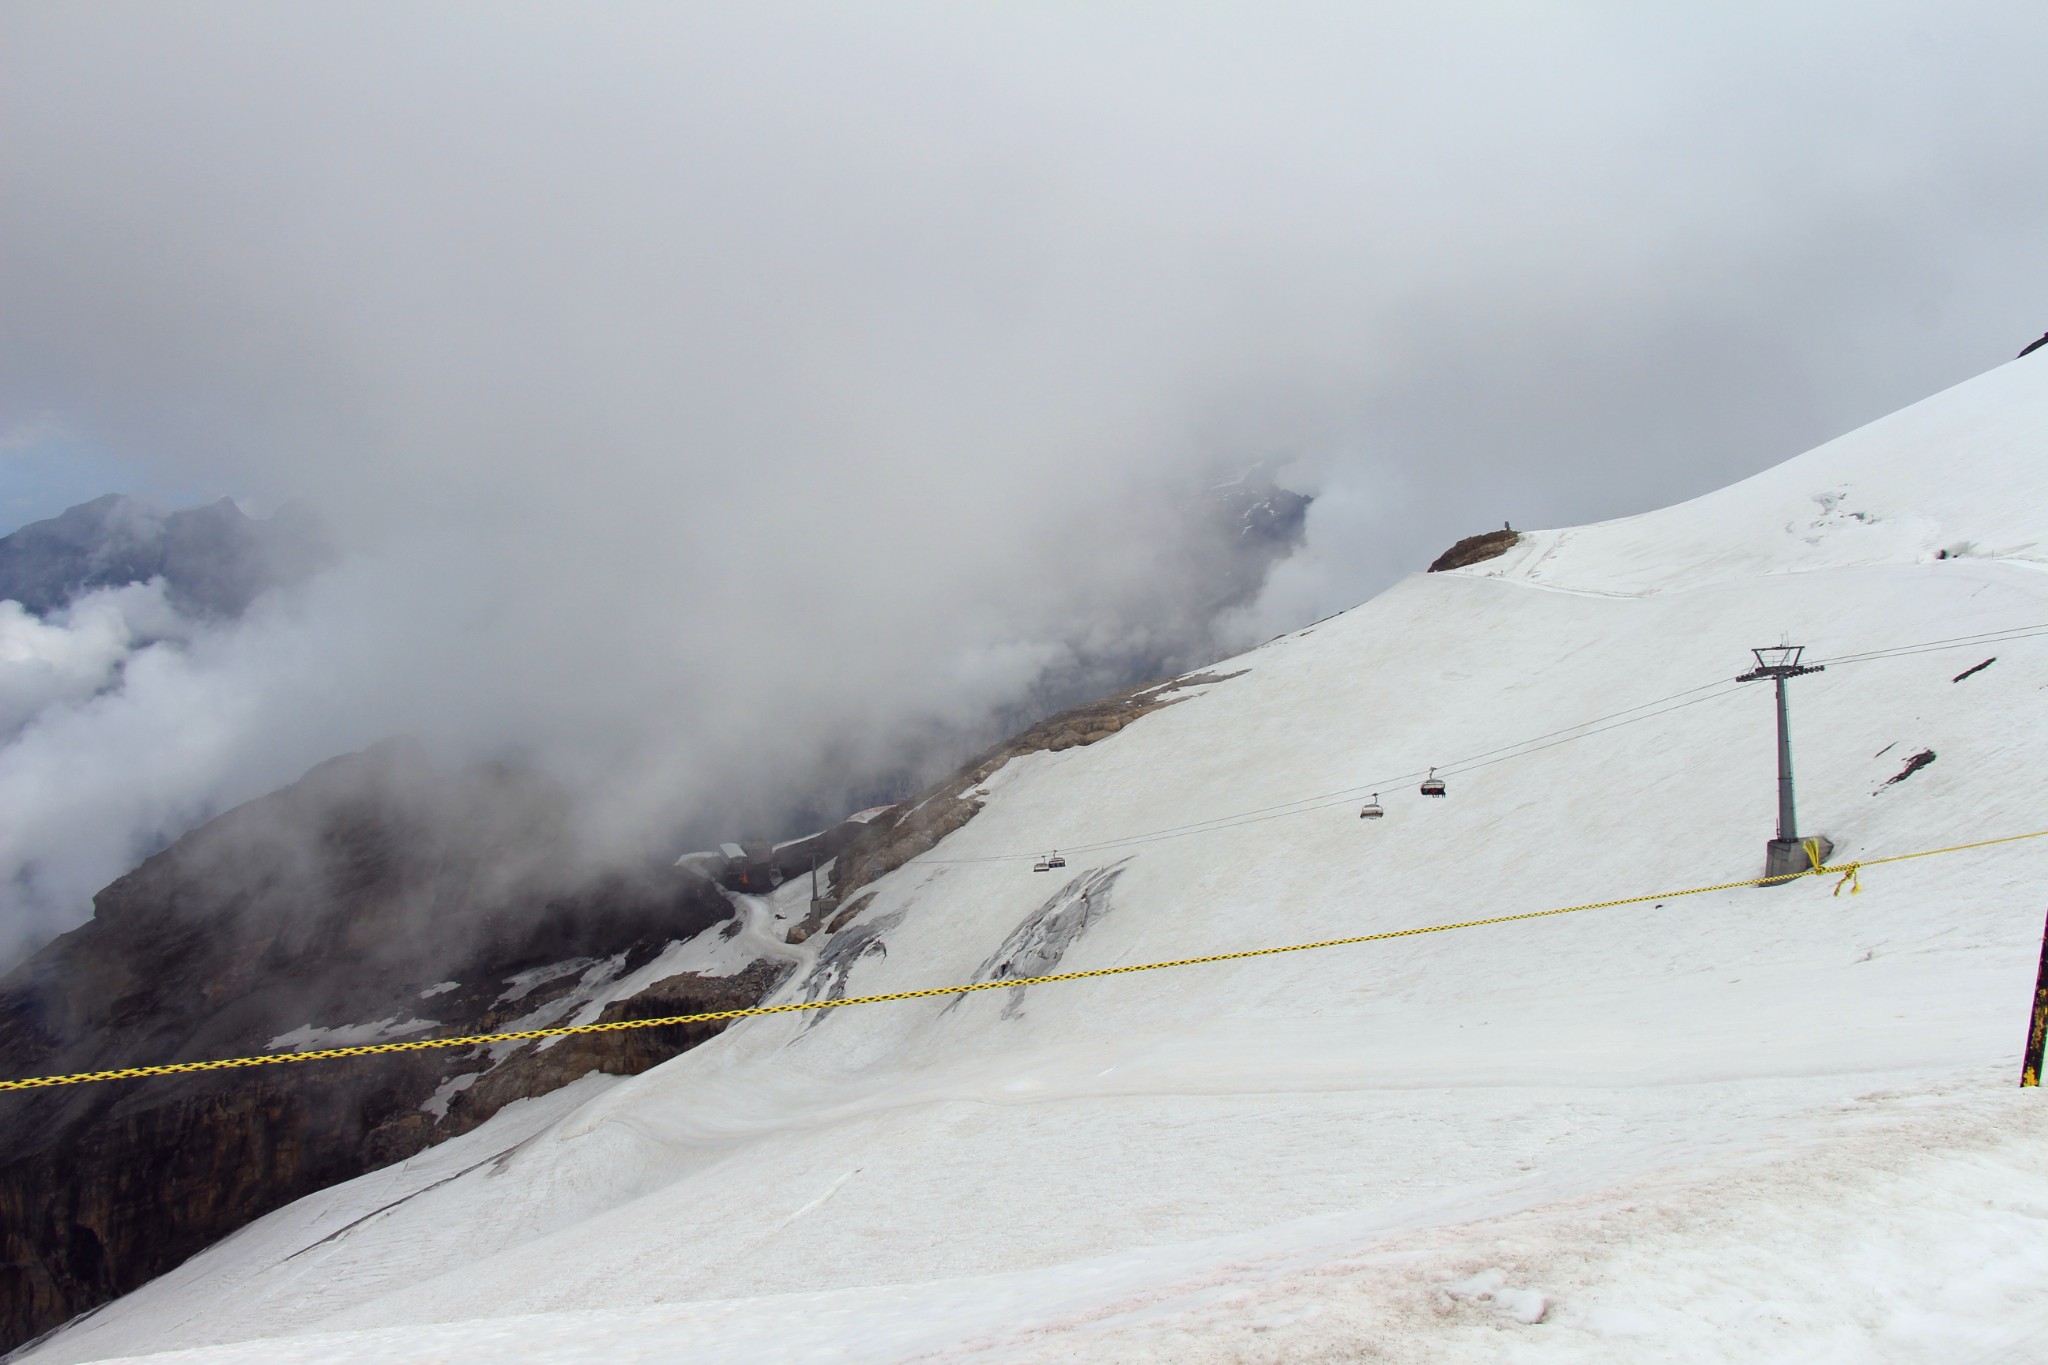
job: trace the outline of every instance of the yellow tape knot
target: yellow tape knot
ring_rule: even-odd
[[[1830,867],[1822,862],[1817,839],[1806,839],[1801,842],[1812,866],[1805,875],[1840,874],[1841,879],[1834,888],[1833,895],[1838,897],[1845,886],[1854,894],[1860,894],[1862,890],[1860,883],[1860,861]]]

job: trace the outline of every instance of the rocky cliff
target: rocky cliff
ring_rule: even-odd
[[[481,1034],[569,1022],[657,1018],[755,1005],[783,983],[791,958],[764,957],[726,975],[662,971],[658,959],[678,941],[743,930],[709,855],[622,872],[580,866],[562,793],[537,775],[497,767],[449,774],[408,744],[393,743],[324,764],[298,783],[204,824],[99,893],[91,922],[53,942],[0,982],[0,1077],[41,1075],[408,1038]],[[673,1057],[724,1027],[707,1024],[0,1094],[0,1351],[25,1341],[160,1274],[272,1209],[476,1127],[512,1101],[549,1092],[594,1071],[631,1075]],[[791,874],[830,856],[828,894],[786,932],[792,944],[844,930],[861,908],[860,890],[978,814],[977,785],[1013,756],[1094,744],[1193,688],[1227,679],[1205,673],[1126,690],[1048,718],[981,754],[915,800],[776,849]]]
[[[449,775],[400,744],[326,763],[296,785],[235,810],[189,834],[98,895],[93,918],[0,980],[0,1074],[19,1076],[239,1055],[384,1038],[463,1034],[557,1022],[684,940],[732,915],[731,904],[702,876],[670,867],[598,874],[578,871],[559,794],[537,778],[500,769]],[[451,1050],[0,1095],[0,1349],[17,1344],[159,1274],[270,1209],[475,1126],[511,1100],[551,1090],[592,1070],[632,1073],[662,1061],[717,1029],[631,1031],[493,1051]],[[780,978],[769,963],[731,977],[677,976],[605,1006],[604,1018],[649,1017],[753,1003]]]

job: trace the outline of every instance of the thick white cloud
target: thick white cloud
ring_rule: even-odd
[[[88,874],[47,871],[91,846],[104,870],[194,812],[258,793],[339,747],[410,731],[457,757],[526,755],[576,781],[595,829],[631,844],[708,808],[753,814],[814,777],[885,767],[914,737],[974,726],[1087,644],[1151,629],[1186,642],[1181,488],[1209,468],[1280,453],[1318,493],[1311,549],[1236,626],[1266,633],[1350,603],[1470,530],[1611,516],[1711,488],[2002,359],[2047,324],[2038,250],[2048,171],[2031,144],[2048,19],[2033,6],[1408,6],[437,5],[356,3],[13,6],[0,25],[0,430],[46,420],[154,471],[161,486],[315,502],[351,546],[345,567],[234,630],[134,656],[118,686],[82,702],[68,691],[0,757],[0,792],[34,831],[38,924],[78,914]]]
[[[159,581],[90,593],[46,619],[29,614],[18,602],[0,599],[0,745],[4,745],[47,708],[87,699],[117,684],[131,650],[139,644],[183,635],[189,628],[165,599],[163,582]]]

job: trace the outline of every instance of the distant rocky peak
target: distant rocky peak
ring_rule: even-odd
[[[1208,497],[1241,542],[1277,559],[1299,547],[1304,535],[1306,514],[1313,497],[1280,486],[1272,476],[1273,461],[1260,461],[1236,476],[1209,485]]]
[[[238,617],[263,590],[303,580],[333,560],[333,549],[317,519],[303,508],[289,505],[267,519],[251,518],[230,499],[167,512],[152,502],[122,494],[108,494],[0,537],[0,599],[14,599],[37,616],[60,610],[87,592],[163,578],[170,601],[191,614],[217,618]]]

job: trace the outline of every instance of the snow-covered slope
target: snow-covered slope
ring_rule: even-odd
[[[2048,450],[2048,411],[2040,404],[2041,368],[2013,363],[1725,489],[1680,506],[1598,525],[1528,535],[1509,555],[1471,570],[1485,576],[1590,592],[1640,594],[1779,573],[1883,564],[1912,564],[1959,557],[2039,562],[2048,557],[2048,525],[2040,505],[2043,453]]]
[[[455,1144],[296,1204],[48,1341],[28,1359],[67,1362],[191,1346],[197,1359],[242,1361],[1285,1360],[2024,1360],[2048,1351],[2048,1108],[2014,1082],[2048,890],[2048,839],[1870,869],[1857,896],[1818,879],[1338,949],[1011,991],[754,1020],[640,1078],[588,1083],[577,1107],[505,1116]],[[1241,672],[1089,746],[1015,760],[993,779],[984,812],[894,875],[786,991],[889,992],[1017,969],[1084,969],[1459,920],[1758,875],[1774,812],[1770,693],[1726,682],[1784,633],[1824,658],[2048,621],[2048,366],[2030,357],[1705,499],[1617,523],[1534,535],[1498,562],[1406,581],[1372,602],[1215,669]],[[2048,638],[1842,664],[1793,684],[1802,818],[1850,860],[2048,828]],[[1433,764],[1450,772],[1447,800],[1420,798],[1413,777]],[[1362,822],[1351,794],[1377,790],[1387,818]],[[1939,757],[1906,781],[1884,785],[1920,749]],[[1031,856],[1057,846],[1070,866],[1034,875]]]

